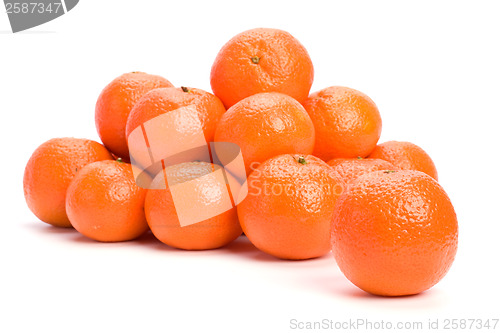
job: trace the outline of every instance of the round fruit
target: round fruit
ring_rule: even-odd
[[[399,169],[404,170],[417,170],[425,173],[437,180],[438,180],[437,170],[430,156],[420,147],[410,142],[389,141],[384,143],[377,145],[370,155],[369,158],[376,158],[385,160],[391,163]]]
[[[229,197],[230,189],[224,180],[214,176],[216,172],[222,173],[220,166],[204,162],[186,162],[167,167],[154,179],[151,187],[148,191],[145,202],[145,210],[148,223],[153,233],[161,242],[176,248],[188,250],[202,250],[218,248],[229,243],[241,235],[242,231],[238,221],[236,210]],[[208,217],[201,221],[193,221],[192,218],[199,218],[201,213]],[[231,175],[227,174],[228,182],[236,182]],[[164,176],[168,179],[166,183]]]
[[[237,207],[240,223],[245,234],[254,245],[261,250],[276,257],[284,259],[306,259],[322,256],[330,251],[330,226],[335,203],[339,194],[343,191],[343,184],[336,173],[323,161],[313,156],[293,155],[287,154],[274,157],[266,161],[250,174],[248,178],[248,195]]]
[[[25,169],[23,182],[25,199],[31,211],[42,221],[58,227],[72,227],[66,213],[65,204],[67,188],[77,171],[92,162],[103,160],[112,159],[111,155],[104,146],[97,142],[85,139],[67,138],[56,138],[48,141],[39,146],[34,152],[28,162]]]
[[[289,153],[311,154],[314,147],[314,127],[307,113],[299,102],[289,96],[279,93],[261,93],[246,98],[236,104],[225,113],[218,124],[215,136],[215,142],[231,142],[237,144],[241,149],[246,169],[248,173],[255,168],[257,164],[277,155]]]
[[[345,158],[366,157],[374,149],[381,135],[382,123],[378,109],[374,102],[366,95],[356,90],[345,87],[333,86],[311,94],[303,104],[314,124],[316,135],[315,149],[313,154],[327,161],[334,158]]]
[[[302,102],[307,98],[313,81],[314,73],[312,61],[303,45],[289,33],[281,30],[265,28],[260,28],[243,32],[235,36],[222,47],[217,56],[211,70],[211,86],[214,93],[223,101],[227,109],[244,98],[262,92],[279,92],[284,93]]]
[[[125,128],[130,111],[135,104],[144,94],[153,89],[163,87],[174,87],[169,81],[159,76],[138,72],[134,72],[124,74],[116,78],[103,89],[97,101],[95,111],[95,121],[98,133],[104,145],[116,156],[128,159],[129,154],[125,132]]]
[[[118,160],[119,161],[102,161],[89,164],[80,170],[76,175],[68,188],[67,194],[66,209],[70,220],[75,229],[87,237],[102,242],[115,242],[132,240],[143,234],[148,228],[144,212],[144,201],[147,190],[137,187],[131,165]]]
[[[378,171],[359,177],[345,193],[339,197],[332,223],[332,235],[333,253],[340,269],[353,284],[372,294],[388,296],[398,296],[416,294],[429,289],[443,278],[451,266],[457,250],[458,226],[455,211],[445,191],[433,178],[421,172],[405,170],[403,171]]]
[[[351,183],[360,176],[371,172],[383,170],[398,170],[395,166],[388,162],[380,159],[369,158],[367,159],[359,157],[357,158],[338,158],[330,160],[328,163],[342,178],[347,185]]]
[[[221,101],[214,95],[203,90],[194,88],[180,87],[182,88],[162,88],[153,90],[146,94],[135,106],[130,113],[126,128],[126,135],[129,136],[132,131],[143,124],[147,121],[163,114],[186,106],[193,106],[196,110],[197,114],[193,116],[199,117],[205,136],[206,141],[210,142],[214,141],[215,130],[218,122],[224,113],[225,109]],[[176,119],[177,122],[184,127],[187,132],[193,129],[193,122],[191,118],[187,119]]]

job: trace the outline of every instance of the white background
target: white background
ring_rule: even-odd
[[[266,332],[290,332],[290,319],[302,321],[346,321],[363,318],[375,321],[423,321],[425,328],[429,319],[445,319],[499,318],[499,188],[498,158],[500,102],[500,3],[493,1],[307,1],[152,1],[84,0],[65,16],[23,33],[11,34],[6,13],[0,12],[0,99],[2,164],[0,243],[0,332]],[[393,139],[412,141],[427,150],[437,165],[440,181],[454,203],[459,219],[460,232],[458,257],[448,275],[431,290],[417,296],[401,298],[378,298],[360,291],[342,276],[331,256],[302,262],[280,261],[257,251],[243,238],[223,249],[201,252],[189,252],[171,249],[148,236],[132,243],[103,244],[87,240],[75,231],[53,228],[40,222],[28,209],[23,199],[22,178],[25,164],[36,146],[53,137],[68,136],[98,139],[94,125],[94,104],[101,89],[113,78],[125,72],[139,70],[161,75],[175,84],[209,89],[209,69],[220,47],[235,34],[254,27],[274,27],[289,31],[307,47],[316,69],[313,91],[332,85],[344,85],[366,92],[378,105],[384,122],[381,142]]]

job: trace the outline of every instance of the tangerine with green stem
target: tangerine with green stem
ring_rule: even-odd
[[[237,207],[240,223],[245,234],[254,245],[264,252],[281,259],[292,259],[296,260],[314,258],[324,255],[330,251],[330,235],[331,221],[336,201],[343,189],[344,184],[339,177],[325,162],[314,156],[297,154],[285,154],[270,158],[251,173],[248,178],[248,195]]]
[[[298,40],[289,33],[283,30],[266,28],[259,28],[242,32],[229,40],[218,53],[211,69],[210,81],[213,92],[221,99],[225,106],[229,108],[241,100],[255,94],[265,92],[278,92],[286,94],[302,103],[307,97],[314,78],[314,71],[312,62],[306,49]]]

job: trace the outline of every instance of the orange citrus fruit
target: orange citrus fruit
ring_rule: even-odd
[[[289,95],[302,103],[307,97],[313,81],[314,73],[312,62],[307,51],[301,43],[288,32],[276,29],[260,28],[243,32],[235,36],[225,44],[219,52],[212,66],[210,78],[212,90],[222,101],[227,109],[239,101],[254,94],[264,92],[279,92]]]
[[[339,197],[333,217],[332,228],[333,253],[340,269],[353,284],[372,294],[388,296],[398,296],[416,294],[429,289],[443,278],[452,264],[457,250],[458,234],[457,218],[453,206],[444,190],[435,179],[420,171],[402,170],[404,171],[377,171],[359,177],[346,192]]]
[[[314,155],[326,161],[335,158],[345,157],[343,158],[366,157],[374,149],[381,135],[382,123],[378,108],[368,96],[361,92],[347,87],[333,86],[311,94],[303,104],[314,124],[316,136]]]
[[[322,256],[330,251],[330,227],[335,204],[338,196],[343,190],[343,184],[336,173],[323,161],[318,158],[308,155],[287,154],[274,157],[266,161],[253,171],[248,178],[248,195],[237,207],[240,223],[244,232],[251,242],[259,249],[273,256],[284,259],[307,259]]]
[[[314,147],[314,126],[303,106],[290,96],[279,93],[259,93],[246,98],[234,105],[223,115],[216,129],[215,142],[231,142],[237,144],[241,149],[246,169],[248,173],[259,163],[277,155],[289,153],[311,154]]]
[[[221,172],[220,166],[205,162],[186,162],[167,167],[155,177],[147,194],[145,202],[145,211],[148,223],[152,232],[161,242],[176,248],[188,250],[202,250],[219,248],[229,243],[241,235],[242,231],[238,221],[236,209],[230,195],[230,189],[223,178],[215,178],[215,172]],[[208,217],[193,224],[192,218],[199,218],[201,214]],[[234,180],[231,175],[225,174],[229,182]]]
[[[82,234],[92,239],[103,242],[115,242],[132,240],[143,234],[148,228],[144,212],[144,202],[146,191],[136,185],[131,164],[119,161],[100,161],[89,164],[80,170],[75,176],[68,188],[67,193],[66,208],[68,216],[74,228]]]
[[[67,216],[65,206],[66,194],[67,188],[77,171],[92,162],[103,160],[112,159],[111,155],[104,146],[97,142],[85,139],[69,138],[56,138],[48,141],[39,146],[34,152],[28,162],[25,169],[23,182],[25,199],[31,211],[42,221],[55,226],[64,227],[71,227],[71,224]]]
[[[201,123],[205,136],[206,141],[210,142],[214,141],[214,134],[218,122],[225,111],[223,104],[216,96],[201,89],[184,87],[179,88],[162,88],[153,90],[148,93],[138,102],[130,113],[126,128],[126,135],[129,136],[132,131],[143,124],[147,121],[166,113],[187,106],[193,106],[196,111],[192,116],[198,118]],[[184,119],[176,119],[179,123],[183,125],[186,131],[193,130],[193,120],[187,117]]]
[[[425,173],[437,180],[438,178],[437,170],[430,156],[420,147],[410,142],[393,141],[390,141],[377,145],[370,155],[369,158],[376,158],[385,160],[391,163],[398,168],[404,170],[417,170]]]
[[[139,72],[134,72],[121,75],[109,83],[102,91],[97,101],[95,111],[95,121],[98,133],[104,145],[116,156],[128,159],[129,154],[125,132],[125,128],[130,111],[135,104],[144,94],[153,89],[164,87],[174,87],[169,81],[160,76]]]
[[[395,166],[388,162],[380,159],[370,158],[363,158],[360,157],[356,158],[338,158],[330,160],[328,163],[342,178],[346,184],[350,183],[360,176],[371,172],[383,170],[398,170]]]

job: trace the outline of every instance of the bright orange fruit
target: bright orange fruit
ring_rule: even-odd
[[[212,90],[222,101],[227,109],[241,100],[252,95],[263,92],[279,92],[289,95],[302,103],[307,97],[313,81],[314,73],[313,65],[308,53],[302,44],[289,33],[278,29],[260,28],[243,32],[235,36],[222,47],[217,56],[211,70],[210,78]]]
[[[334,158],[343,158],[367,157],[375,147],[381,135],[382,123],[378,108],[372,100],[365,94],[356,90],[345,87],[333,86],[311,94],[303,104],[314,124],[316,135],[315,148],[313,154],[327,161]]]
[[[116,78],[103,89],[97,101],[95,111],[95,121],[98,133],[103,143],[111,152],[117,156],[128,160],[129,154],[125,130],[126,125],[129,114],[132,108],[135,104],[144,94],[153,89],[164,87],[174,87],[171,83],[163,77],[140,72],[133,72],[124,74]]]
[[[129,136],[132,131],[143,124],[147,121],[163,114],[177,109],[182,107],[193,106],[197,112],[191,116],[196,117],[200,120],[205,136],[206,141],[210,142],[214,141],[215,130],[218,122],[224,113],[225,109],[221,101],[217,97],[212,94],[200,89],[194,88],[180,87],[182,88],[162,88],[153,90],[148,93],[138,102],[130,113],[126,128],[126,135]],[[193,130],[193,120],[189,116],[184,119],[177,119],[178,123],[183,125],[186,131]]]
[[[279,93],[259,93],[242,100],[229,109],[222,117],[216,129],[215,141],[222,142],[231,142],[237,144],[241,149],[246,169],[248,173],[257,165],[274,156],[287,153],[295,153],[308,154],[312,153],[314,145],[314,126],[303,106],[290,96]]]
[[[342,178],[346,184],[352,183],[354,180],[360,176],[371,172],[383,170],[398,170],[395,166],[388,162],[380,159],[370,158],[363,158],[359,157],[357,158],[338,158],[330,160],[328,163]]]
[[[398,296],[416,294],[429,289],[443,278],[452,264],[457,250],[458,236],[458,226],[457,219],[453,206],[444,190],[435,179],[420,171],[402,170],[404,171],[377,171],[359,177],[344,194],[339,197],[333,217],[332,228],[333,253],[339,267],[349,280],[358,287],[372,294],[388,296]]]
[[[330,227],[335,204],[338,196],[343,190],[343,184],[336,173],[323,161],[313,156],[284,154],[274,157],[266,161],[250,174],[248,178],[248,195],[237,207],[240,223],[245,234],[254,245],[261,250],[276,257],[284,259],[306,259],[322,256],[330,251]]]
[[[115,242],[132,240],[143,234],[148,228],[144,212],[144,202],[146,191],[136,185],[131,164],[119,161],[101,161],[89,164],[80,170],[75,176],[68,188],[67,193],[66,208],[68,216],[75,229],[84,235],[92,239],[103,242]]]
[[[410,142],[392,141],[386,142],[376,146],[369,156],[371,158],[376,158],[385,160],[391,163],[398,168],[404,170],[416,170],[421,171],[429,175],[435,179],[438,180],[437,170],[430,156],[420,147]]]
[[[56,138],[48,141],[39,146],[34,152],[28,162],[25,169],[23,183],[25,199],[31,211],[42,221],[58,227],[71,227],[71,224],[67,216],[65,207],[66,193],[68,187],[75,174],[86,165],[92,162],[110,159],[113,159],[111,155],[104,146],[97,142],[85,139],[69,138]]]
[[[215,171],[222,170],[220,166],[205,162],[186,162],[167,167],[155,177],[146,197],[145,204],[145,211],[148,223],[153,233],[161,242],[176,248],[188,250],[202,250],[218,248],[227,244],[240,236],[242,232],[234,205],[229,202],[231,208],[219,214],[196,223],[182,225],[177,211],[180,206],[190,205],[195,215],[199,212],[224,210],[230,199],[223,195],[230,192],[229,186],[224,182],[218,181],[212,177]],[[174,201],[171,187],[181,185],[188,185],[177,199],[182,201]],[[228,181],[236,182],[231,175],[226,174]]]

